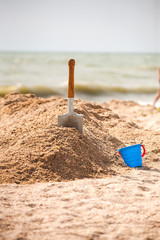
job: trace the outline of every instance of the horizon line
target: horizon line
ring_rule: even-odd
[[[80,54],[80,53],[84,54],[88,53],[86,54],[160,54],[160,50],[159,52],[151,51],[147,51],[149,52],[145,51],[81,51],[75,50],[77,51],[73,50],[72,51],[64,50],[46,50],[48,51],[44,50],[1,50],[0,48],[0,53],[53,53],[70,54],[68,53],[78,54],[76,53]]]

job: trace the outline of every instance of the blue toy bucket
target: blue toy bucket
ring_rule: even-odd
[[[137,167],[142,166],[142,158],[145,154],[145,149],[143,145],[141,144],[137,144],[135,145],[130,146],[123,148],[122,148],[118,150],[124,161],[127,166],[132,167]],[[141,145],[143,149],[143,153],[141,156]]]

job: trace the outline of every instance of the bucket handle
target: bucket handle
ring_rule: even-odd
[[[141,144],[142,149],[143,147],[143,152],[142,157],[144,157],[146,151],[144,145]],[[119,151],[120,156],[122,157],[121,153]]]
[[[145,148],[144,145],[141,144],[142,149],[143,147],[143,151],[142,158],[144,156],[146,151],[145,152]]]

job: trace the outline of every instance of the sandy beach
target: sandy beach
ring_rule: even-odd
[[[67,112],[67,100],[60,97],[53,97],[46,99],[37,97],[31,94],[10,94],[0,99],[0,185],[0,239],[9,240],[24,240],[39,239],[48,240],[53,239],[57,240],[66,239],[108,240],[113,239],[138,239],[147,240],[160,239],[160,137],[160,112],[150,105],[140,105],[132,101],[124,101],[114,100],[101,104],[92,103],[79,100],[75,100],[75,112],[84,115],[83,131],[82,135],[78,130],[71,128],[57,128],[57,116]],[[127,167],[118,153],[117,149],[134,144],[143,144],[146,149],[146,154],[143,159],[143,166],[138,168],[131,168]]]

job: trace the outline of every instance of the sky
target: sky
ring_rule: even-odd
[[[160,53],[160,0],[0,0],[0,51],[45,51],[68,52],[72,51],[79,52],[151,52]]]

